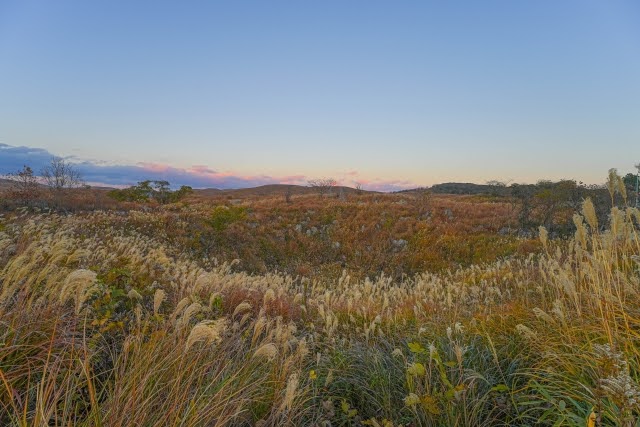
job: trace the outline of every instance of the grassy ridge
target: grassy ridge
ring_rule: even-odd
[[[339,278],[322,280],[273,273],[253,274],[193,256],[177,233],[153,226],[168,219],[160,212],[132,212],[126,216],[105,212],[77,215],[28,215],[3,221],[0,244],[0,425],[202,426],[207,425],[384,425],[388,426],[589,425],[635,425],[639,414],[640,390],[638,384],[640,307],[638,209],[612,210],[608,231],[602,231],[587,201],[581,215],[575,215],[576,235],[571,241],[548,240],[541,229],[541,252],[437,273],[421,273],[402,279],[381,275],[374,279],[343,273]]]

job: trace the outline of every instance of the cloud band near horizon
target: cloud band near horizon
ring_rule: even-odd
[[[93,185],[124,187],[146,180],[167,180],[174,186],[186,185],[196,188],[213,188],[224,189],[247,188],[270,184],[284,184],[307,185],[307,181],[312,178],[301,174],[280,176],[260,175],[244,175],[231,172],[221,172],[202,165],[197,165],[187,168],[180,168],[165,164],[149,163],[142,162],[132,165],[103,164],[97,161],[80,160],[70,156],[65,158],[76,165],[85,181]],[[37,174],[55,155],[45,149],[21,146],[13,146],[0,143],[0,176],[15,172],[25,166],[30,166]],[[364,189],[387,192],[417,187],[417,185],[404,180],[363,179],[357,171],[348,171],[336,177],[339,184],[354,187],[359,183]]]

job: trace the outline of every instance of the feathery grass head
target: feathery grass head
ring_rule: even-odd
[[[218,343],[222,339],[222,335],[226,329],[227,323],[226,317],[214,321],[206,320],[208,321],[203,321],[197,324],[192,328],[185,345],[185,349],[188,350],[197,342],[203,342],[206,344]]]
[[[85,269],[80,269],[72,272],[68,275],[62,288],[60,292],[60,300],[63,301],[67,299],[71,293],[76,291],[85,289],[90,286],[95,282],[97,276],[95,272]]]
[[[588,233],[582,217],[577,213],[573,215],[573,221],[576,228],[575,237],[575,241],[580,244],[583,249],[587,249],[587,239]]]
[[[245,312],[251,310],[252,306],[249,302],[244,301],[237,305],[235,309],[234,310],[232,317],[236,317],[236,316]]]
[[[583,201],[582,208],[582,214],[591,229],[592,233],[598,230],[598,221],[594,205],[591,198],[587,198]]]
[[[275,293],[273,289],[270,288],[265,291],[263,299],[263,303],[264,307],[267,307],[275,298]]]
[[[545,248],[547,247],[548,239],[548,233],[545,227],[541,226],[539,228],[539,238],[541,242]]]
[[[627,195],[626,186],[622,177],[618,175],[617,174],[616,186],[618,191],[622,197],[625,204],[627,203]]]
[[[157,289],[154,294],[153,305],[153,309],[154,315],[157,315],[159,311],[161,305],[165,299],[166,298],[166,294],[164,290],[162,289]]]
[[[194,302],[187,307],[184,311],[182,315],[176,323],[176,327],[180,328],[186,326],[190,321],[193,316],[202,310],[202,306],[198,302]]]
[[[270,361],[277,357],[278,353],[278,349],[275,344],[271,343],[266,343],[261,346],[254,352],[253,357],[256,358],[265,358]]]
[[[528,327],[522,324],[517,324],[516,326],[516,330],[520,335],[529,340],[535,339],[537,336],[536,332],[532,330]]]
[[[93,290],[96,282],[96,273],[90,270],[82,269],[74,271],[68,275],[60,292],[59,298],[61,303],[68,300],[72,297],[75,299],[76,313],[79,313],[82,306]]]
[[[612,204],[613,204],[615,193],[617,189],[618,185],[618,176],[617,169],[613,168],[612,168],[608,170],[607,183],[607,188],[609,192],[611,198]]]
[[[179,301],[174,310],[171,317],[172,317],[172,321],[175,322],[178,317],[184,310],[188,305],[190,301],[190,297],[185,297]]]
[[[280,412],[284,412],[291,409],[294,401],[298,394],[299,378],[298,374],[294,372],[288,378],[286,387],[283,399],[281,404],[279,408]]]

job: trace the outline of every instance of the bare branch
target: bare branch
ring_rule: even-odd
[[[16,172],[6,175],[6,178],[12,181],[13,185],[9,195],[11,198],[26,204],[30,204],[38,198],[40,194],[40,185],[31,167],[24,165],[22,169]]]
[[[328,192],[337,185],[337,181],[332,178],[323,178],[321,179],[314,179],[308,181],[309,186],[317,189],[317,190],[321,196]]]
[[[42,169],[41,174],[47,186],[52,190],[56,192],[60,192],[65,189],[76,188],[82,186],[83,184],[82,178],[80,173],[73,164],[59,157],[52,157],[50,163]]]

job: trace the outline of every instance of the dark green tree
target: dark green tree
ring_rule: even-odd
[[[193,191],[190,186],[182,186],[176,191],[171,190],[170,183],[165,180],[146,180],[140,182],[135,186],[123,189],[113,190],[108,193],[110,197],[118,201],[139,202],[146,202],[155,201],[160,204],[164,204],[176,202],[182,199]]]

